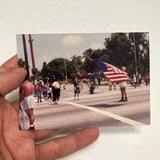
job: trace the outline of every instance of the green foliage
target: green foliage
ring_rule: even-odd
[[[149,72],[149,39],[148,39],[149,37],[148,32],[144,32],[144,33],[139,32],[137,33],[129,33],[129,38],[131,42],[132,46],[133,44],[132,50],[134,50],[134,43],[135,45],[135,50],[137,58],[137,62],[138,72],[142,74],[143,75],[148,72]]]
[[[105,39],[105,47],[111,51],[109,57],[110,55],[110,63],[116,66],[121,68],[123,66],[127,66],[132,62],[129,60],[132,60],[131,48],[131,44],[125,33],[114,33],[116,34],[112,34],[111,38]]]
[[[25,61],[21,58],[19,58],[17,64],[18,62],[19,67],[25,67]]]
[[[72,78],[75,77],[75,76],[77,73],[75,64],[73,62],[63,58],[57,58],[55,59],[54,59],[47,64],[46,62],[43,63],[43,67],[42,68],[41,73],[44,78],[48,77],[51,82],[53,82],[53,75],[57,78],[61,78],[61,73],[65,73],[65,66],[66,64],[67,72],[67,76],[68,78]]]

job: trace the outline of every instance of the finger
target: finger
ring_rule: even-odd
[[[40,144],[37,145],[36,148],[37,159],[42,160],[47,159],[47,160],[60,158],[70,154],[79,150],[87,146],[93,142],[97,139],[99,135],[99,131],[98,128],[90,128],[86,129],[83,129],[76,132],[70,135],[64,137],[58,138],[55,139],[44,143]]]
[[[14,68],[16,69],[7,70],[9,71],[0,72],[0,96],[4,96],[8,93],[12,91],[18,87],[23,81],[26,75],[26,73],[24,69],[22,68]]]
[[[12,105],[17,113],[19,113],[19,99],[15,100],[13,103],[12,101]]]
[[[8,70],[9,69],[13,69],[18,67],[17,59],[17,55],[15,55],[7,61],[2,65],[2,67]]]
[[[49,130],[36,130],[33,132],[34,136],[34,139],[37,140],[41,139],[52,134],[58,130],[52,129],[54,130],[47,129]]]

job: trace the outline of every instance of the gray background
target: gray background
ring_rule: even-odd
[[[159,51],[159,46],[160,42],[159,38],[160,18],[160,12],[159,8],[160,4],[160,0],[136,0],[132,1],[124,0],[80,0],[31,0],[8,0],[4,1],[0,1],[0,36],[1,34],[0,43],[1,44],[0,51],[0,65],[16,53],[16,34],[23,33],[87,33],[126,32],[134,32],[143,31],[150,32],[150,49],[151,57],[150,55],[151,73],[151,126],[131,127],[122,127],[100,128],[100,137],[95,143],[88,147],[63,159],[66,160],[96,160],[100,159],[118,160],[159,160],[160,156],[159,154],[160,142],[160,110],[159,93],[160,89],[159,82],[160,72],[158,67],[160,58]],[[19,95],[17,90],[7,96],[9,100],[14,100]]]

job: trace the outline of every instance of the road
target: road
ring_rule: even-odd
[[[95,89],[95,94],[89,94],[88,90],[89,90],[87,86],[85,86],[85,89],[81,91],[79,100],[74,100],[73,95],[73,86],[67,86],[65,90],[61,89],[60,104],[55,105],[51,100],[45,100],[41,103],[36,103],[36,107],[34,108],[35,122],[35,129],[54,129],[77,128],[82,128],[98,126],[100,127],[109,126],[123,126],[130,125],[128,126],[141,125],[150,125],[150,87],[143,86],[135,88],[128,86],[127,89],[128,98],[129,102],[118,102],[121,98],[120,91],[118,87],[114,90],[109,91],[108,86],[100,86]],[[23,129],[28,129],[29,127],[28,117],[26,115],[24,111],[20,116],[21,124]]]

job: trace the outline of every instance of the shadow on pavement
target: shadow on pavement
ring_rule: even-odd
[[[116,107],[126,105],[124,104],[98,104],[94,105],[87,105],[90,107],[94,107],[107,108]]]

